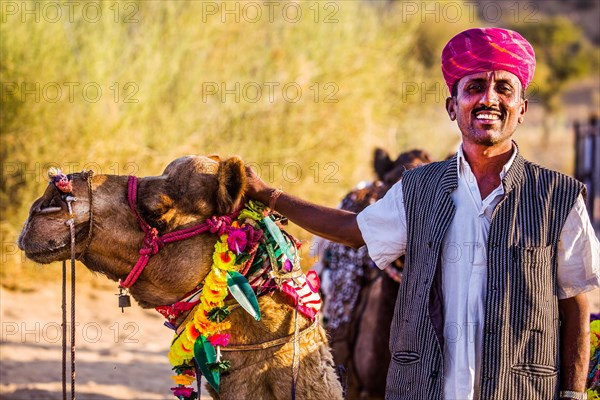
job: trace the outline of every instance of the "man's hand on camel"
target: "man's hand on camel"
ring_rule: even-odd
[[[246,196],[250,198],[255,199],[265,204],[268,204],[271,193],[275,190],[262,180],[253,168],[246,166],[246,188],[245,192]]]

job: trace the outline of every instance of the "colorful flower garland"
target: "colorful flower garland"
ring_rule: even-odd
[[[590,361],[587,390],[589,400],[600,400],[600,314],[596,314],[591,317],[592,320],[590,324]]]
[[[221,358],[220,346],[227,346],[230,336],[226,331],[232,326],[226,319],[230,312],[223,302],[230,292],[242,306],[259,320],[260,315],[254,294],[249,284],[239,272],[244,270],[252,260],[252,256],[262,235],[258,223],[266,217],[266,210],[263,204],[250,201],[231,225],[227,226],[215,245],[212,268],[204,281],[204,286],[192,320],[187,323],[183,331],[173,339],[168,356],[176,375],[172,376],[177,386],[171,388],[175,396],[181,400],[196,400],[199,394],[190,386],[196,379],[195,363],[212,387],[218,392],[221,373],[229,369],[229,362]]]

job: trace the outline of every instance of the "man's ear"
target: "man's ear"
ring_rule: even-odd
[[[518,123],[522,123],[524,120],[524,116],[527,111],[528,107],[528,99],[523,99],[518,119]]]
[[[224,161],[220,162],[217,173],[218,187],[216,196],[217,208],[217,213],[220,215],[231,213],[235,210],[244,193],[246,185],[246,175],[243,161],[238,157],[234,156]]]
[[[389,170],[393,168],[393,164],[390,158],[388,153],[384,150],[380,148],[376,148],[374,155],[374,168],[378,178],[378,180],[383,181],[386,174]]]
[[[449,116],[453,122],[456,118],[456,112],[457,114],[456,105],[456,99],[453,97],[448,97],[446,100],[446,109]]]

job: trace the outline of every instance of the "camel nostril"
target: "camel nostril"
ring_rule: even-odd
[[[57,212],[61,211],[63,209],[60,207],[49,207],[38,210],[38,213],[43,214],[45,214]]]
[[[34,211],[41,214],[45,214],[57,212],[62,210],[59,203],[56,201],[57,200],[53,198],[51,199],[43,202],[34,208]]]

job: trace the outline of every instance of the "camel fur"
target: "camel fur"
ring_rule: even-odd
[[[171,162],[160,176],[139,178],[137,207],[142,217],[162,234],[194,225],[212,216],[230,213],[243,201],[246,176],[243,161],[235,156],[223,161],[216,157],[186,156]],[[79,258],[87,268],[105,275],[112,280],[125,279],[138,258],[144,235],[128,206],[127,193],[128,176],[98,175],[92,178],[93,220],[93,234],[88,248],[84,250],[89,227],[89,203],[87,183],[78,173],[72,176],[73,193],[77,199],[73,204],[76,238],[76,251]],[[210,271],[213,249],[218,238],[215,234],[206,233],[181,241],[168,244],[152,257],[139,279],[130,289],[131,296],[145,309],[175,303],[196,286]],[[230,371],[222,376],[219,397],[224,400],[251,399],[287,399],[291,397],[293,341],[283,345],[255,351],[229,351],[224,355],[231,363]],[[70,232],[65,222],[69,217],[66,203],[61,198],[61,194],[54,185],[48,185],[44,194],[31,206],[28,218],[19,237],[19,246],[30,259],[43,264],[70,259]],[[296,390],[297,399],[342,399],[342,390],[333,367],[333,361],[323,327],[319,327],[300,338],[300,367]],[[262,319],[258,322],[238,306],[229,317],[232,324],[230,346],[261,343],[290,335],[294,332],[294,309],[282,293],[276,292],[272,295],[259,297]],[[298,318],[300,329],[308,327],[312,322],[299,313]],[[216,399],[217,394],[209,388]]]

